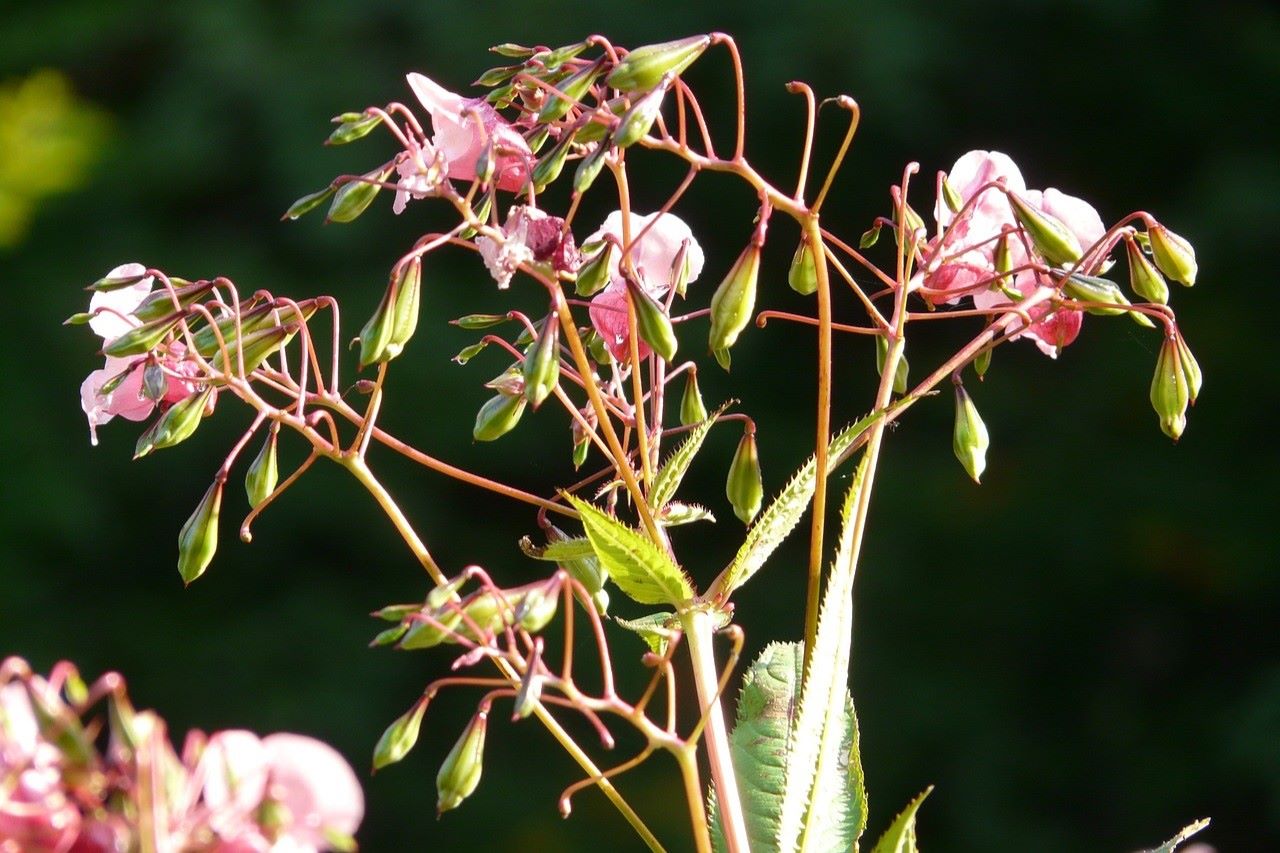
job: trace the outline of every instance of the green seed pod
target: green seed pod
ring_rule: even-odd
[[[671,276],[669,280],[671,286],[679,297],[684,299],[691,272],[691,266],[689,258],[689,241],[685,240],[677,252],[672,264]]]
[[[899,355],[893,382],[893,392],[899,394],[906,394],[909,375],[909,366],[904,352]],[[877,335],[876,340],[876,354],[877,374],[882,376],[884,369],[889,347],[887,339],[882,335]]]
[[[428,594],[425,601],[426,607],[432,610],[441,610],[457,598],[457,592],[468,582],[465,573],[445,583],[435,586]]]
[[[354,179],[343,184],[336,190],[326,216],[326,222],[348,223],[355,220],[368,208],[381,189],[381,183],[387,180],[393,170],[389,168],[381,171],[375,171],[365,174],[362,179]]]
[[[169,316],[143,324],[132,329],[108,343],[102,350],[104,355],[120,358],[144,354],[156,348],[178,325],[181,315],[176,312]]]
[[[451,324],[467,330],[478,330],[490,328],[505,322],[510,318],[504,314],[470,314],[451,321]]]
[[[1154,260],[1160,271],[1170,278],[1186,286],[1194,286],[1198,270],[1194,249],[1188,241],[1161,225],[1158,224],[1149,229],[1148,236]]]
[[[406,634],[408,630],[408,626],[404,625],[397,625],[379,632],[369,643],[369,648],[374,648],[393,645],[399,642]]]
[[[443,607],[438,610],[429,612],[434,622],[419,618],[411,620],[406,631],[396,647],[402,650],[417,650],[431,648],[446,642],[456,642],[453,633],[462,620],[461,611],[455,608]]]
[[[637,326],[640,338],[651,347],[658,356],[669,362],[673,359],[678,347],[678,343],[673,326],[664,306],[644,289],[627,277],[626,281],[631,303],[636,314]]]
[[[575,172],[573,183],[573,189],[576,194],[583,194],[588,190],[598,175],[605,162],[605,158],[610,147],[601,143],[595,150],[581,160]]]
[[[466,597],[462,605],[464,615],[458,629],[458,633],[475,642],[484,642],[487,634],[500,632],[505,626],[514,623],[513,611],[520,599],[504,594],[501,598],[494,592],[483,590]]]
[[[548,71],[557,69],[568,60],[577,56],[590,46],[592,42],[584,41],[560,47],[550,51],[541,51],[534,56],[535,60],[541,63]]]
[[[788,283],[793,290],[802,295],[810,295],[816,292],[818,285],[818,281],[813,252],[807,240],[802,239],[793,257],[788,273]]]
[[[1135,294],[1150,302],[1167,304],[1169,295],[1168,286],[1164,278],[1156,267],[1146,256],[1134,240],[1126,240],[1126,253],[1128,258],[1131,287]]]
[[[250,373],[263,363],[271,355],[288,343],[301,327],[294,323],[271,328],[263,329],[245,336],[241,346],[243,354],[245,374]],[[232,369],[238,369],[236,364],[233,360]]]
[[[504,435],[516,426],[525,408],[526,398],[522,395],[511,395],[499,393],[486,402],[478,412],[473,429],[473,438],[478,441],[492,441]]]
[[[155,403],[159,403],[166,396],[168,389],[168,380],[163,368],[156,362],[148,362],[144,367],[141,388],[141,393],[143,397]]]
[[[975,372],[980,380],[983,379],[990,366],[993,350],[989,348],[980,351],[974,359],[973,364]]]
[[[623,117],[612,135],[611,142],[619,148],[625,148],[634,144],[646,136],[660,114],[662,103],[666,93],[667,82],[665,82],[639,98],[632,107]]]
[[[268,498],[275,490],[278,480],[277,430],[274,426],[268,433],[261,449],[246,471],[245,482],[246,494],[251,507],[256,508]]]
[[[949,211],[953,214],[957,214],[963,208],[964,200],[951,184],[948,178],[944,176],[942,183],[943,199]]]
[[[334,195],[336,191],[336,187],[330,186],[315,192],[305,195],[294,202],[281,217],[282,220],[295,220],[315,209]]]
[[[360,139],[367,135],[382,123],[381,115],[371,115],[357,114],[357,118],[349,118],[345,116],[338,116],[338,126],[332,132],[325,142],[326,145],[343,145]]]
[[[1202,371],[1180,332],[1176,336],[1176,342],[1180,366],[1186,378],[1189,395],[1189,402],[1194,406],[1203,383]]]
[[[763,488],[762,477],[754,431],[746,431],[741,439],[730,466],[726,483],[726,494],[738,518],[745,524],[749,524],[760,510],[763,498]]]
[[[190,437],[196,430],[205,413],[205,408],[213,392],[212,388],[205,388],[201,393],[191,395],[173,405],[150,427],[140,436],[136,444],[134,460],[147,455],[153,450],[175,446]]]
[[[696,371],[690,370],[687,375],[687,379],[680,407],[680,420],[682,425],[688,426],[707,420],[708,413],[703,401],[697,381]]]
[[[446,757],[437,774],[437,789],[438,793],[437,810],[438,814],[455,808],[475,791],[481,778],[488,709],[482,709],[473,717],[460,737]]]
[[[1063,266],[1074,263],[1082,257],[1083,250],[1076,236],[1058,219],[1033,207],[1014,193],[1008,193],[1008,198],[1016,217],[1031,239],[1036,250],[1053,266]]]
[[[986,452],[989,446],[989,434],[972,400],[962,385],[955,384],[956,400],[955,421],[953,437],[953,451],[968,474],[976,483],[980,483],[980,478],[986,467]]]
[[[609,365],[612,361],[612,357],[602,337],[592,329],[584,338],[584,343],[594,361],[598,364],[605,366]]]
[[[589,452],[590,441],[585,437],[573,444],[572,455],[572,462],[576,472],[585,462]]]
[[[558,608],[559,594],[549,593],[542,586],[535,586],[527,591],[515,606],[514,621],[522,629],[531,633],[539,633],[554,617]]]
[[[1187,371],[1183,369],[1175,336],[1165,338],[1160,350],[1150,390],[1150,400],[1159,418],[1162,431],[1175,441],[1179,439],[1186,426],[1185,412],[1190,399],[1190,387]]]
[[[141,273],[115,276],[106,276],[96,281],[86,289],[90,291],[100,292],[111,291],[134,285],[148,277],[145,271]]]
[[[421,290],[421,259],[416,257],[408,263],[396,269],[397,276],[390,283],[375,313],[367,322],[361,332],[360,369],[375,363],[387,362],[399,355],[416,329],[420,310]]]
[[[753,242],[744,249],[714,294],[711,303],[711,326],[708,345],[713,352],[728,351],[751,320],[755,304],[761,247]]]
[[[565,96],[553,95],[548,98],[536,119],[538,125],[556,121],[568,113],[569,109],[582,101],[599,75],[601,70],[598,63],[583,68],[555,86]]]
[[[407,712],[393,722],[384,732],[377,743],[373,754],[372,767],[374,771],[402,760],[414,746],[419,736],[420,727],[428,702],[424,698],[415,703]]]
[[[179,308],[185,309],[194,303],[201,297],[213,289],[213,282],[203,281],[182,287],[178,287],[171,293],[166,289],[157,290],[146,297],[132,313],[135,318],[144,323],[163,318],[178,310],[173,302],[176,296]]]
[[[537,162],[532,171],[531,178],[535,191],[539,193],[558,178],[572,148],[573,140],[573,134],[566,133],[554,147]]]
[[[178,541],[179,553],[178,568],[181,578],[188,585],[203,574],[212,560],[217,548],[218,525],[223,486],[222,480],[215,480],[203,497],[195,510],[180,530]]]
[[[607,571],[600,563],[597,557],[590,555],[577,559],[557,561],[557,565],[565,571],[591,594],[601,591],[609,576]],[[547,538],[549,543],[553,543],[568,540],[569,536],[553,525],[547,527]]]
[[[559,331],[559,319],[554,313],[547,317],[537,338],[526,353],[523,364],[524,396],[535,411],[557,386],[560,372]]]
[[[518,64],[492,68],[485,71],[474,81],[473,85],[491,88],[507,81],[524,67]]]
[[[702,35],[673,41],[643,46],[632,50],[622,61],[617,64],[606,80],[608,86],[623,91],[647,90],[657,85],[665,75],[679,76],[710,44],[710,36]]]
[[[1095,304],[1084,309],[1088,313],[1105,316],[1113,316],[1127,313],[1140,325],[1152,327],[1153,323],[1146,315],[1128,308],[1131,304],[1117,285],[1108,279],[1074,273],[1068,276],[1063,288],[1064,292],[1073,299]],[[1103,307],[1107,305],[1115,305],[1115,308]]]
[[[612,242],[605,242],[604,246],[589,260],[579,269],[575,283],[575,291],[577,295],[587,297],[591,296],[603,289],[610,279],[610,263],[615,247]]]

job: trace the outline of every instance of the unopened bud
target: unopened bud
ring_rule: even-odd
[[[1149,229],[1148,235],[1155,263],[1166,276],[1187,286],[1194,285],[1198,270],[1194,249],[1188,241],[1161,225],[1157,224]]]
[[[639,337],[652,348],[655,353],[666,361],[672,361],[677,350],[678,343],[673,326],[664,306],[644,289],[628,277],[626,283],[631,303],[636,316]]]
[[[417,650],[435,647],[447,641],[454,642],[454,630],[462,620],[461,611],[455,607],[442,606],[435,609],[427,608],[422,610],[422,615],[411,620],[408,629],[398,643],[397,648],[404,650]]]
[[[416,329],[420,310],[421,288],[421,259],[416,257],[396,269],[397,274],[387,289],[375,313],[364,326],[361,332],[360,368],[389,361],[399,355]]]
[[[343,145],[357,140],[367,135],[382,123],[382,116],[377,114],[373,115],[354,114],[354,117],[349,115],[339,116],[334,122],[339,124],[332,132],[325,142],[326,145]]]
[[[451,321],[451,324],[467,330],[478,330],[492,327],[507,321],[509,317],[504,314],[470,314]]]
[[[213,289],[213,282],[205,281],[179,287],[176,281],[171,279],[171,283],[175,285],[175,289],[172,293],[167,289],[159,289],[147,296],[132,313],[135,318],[144,323],[163,318],[171,314],[176,310],[187,308]],[[175,297],[178,303],[175,307]]]
[[[948,178],[944,176],[942,183],[942,194],[944,202],[951,213],[956,215],[963,208],[964,204],[963,199],[950,182]]]
[[[904,352],[900,352],[896,367],[893,382],[893,392],[899,394],[906,394],[907,386],[909,375],[909,366]],[[883,335],[876,335],[876,362],[878,375],[883,375],[889,348],[888,339]]]
[[[643,46],[633,50],[615,67],[606,80],[608,86],[623,91],[647,90],[657,85],[665,75],[678,76],[710,45],[710,36],[702,35],[668,42]]]
[[[1076,236],[1059,219],[1036,208],[1011,192],[1007,196],[1017,219],[1027,233],[1036,249],[1050,265],[1062,267],[1077,261],[1083,256],[1083,250]]]
[[[973,361],[974,370],[980,380],[984,379],[985,375],[989,368],[991,363],[993,348],[983,348],[975,357]]]
[[[1126,251],[1129,265],[1130,283],[1134,293],[1150,302],[1167,304],[1169,293],[1168,286],[1164,278],[1154,264],[1149,260],[1135,241],[1130,239],[1126,241]]]
[[[586,192],[595,180],[604,164],[609,147],[601,142],[596,149],[581,160],[575,172],[573,183],[573,191],[580,195]]]
[[[437,812],[442,813],[455,808],[476,790],[481,778],[488,709],[478,711],[446,757],[437,774],[437,789],[438,793]]]
[[[196,430],[205,413],[205,409],[213,392],[211,387],[197,394],[192,394],[171,406],[160,418],[139,437],[135,449],[134,460],[145,456],[153,450],[175,446],[190,437]]]
[[[723,351],[727,352],[750,321],[754,311],[761,250],[759,245],[752,241],[743,251],[715,292],[711,301],[711,326],[708,345],[713,352]]]
[[[246,493],[250,506],[255,508],[265,501],[275,490],[278,478],[277,433],[276,429],[270,429],[261,449],[246,471],[245,482]]]
[[[571,107],[581,102],[587,94],[601,70],[599,64],[587,65],[555,86],[563,95],[553,95],[547,99],[536,119],[536,123],[541,124],[557,121],[565,115]]]
[[[610,260],[615,247],[612,242],[606,241],[601,249],[579,269],[575,283],[575,294],[586,297],[593,295],[602,289],[610,280]]]
[[[1175,441],[1179,439],[1186,426],[1185,412],[1190,399],[1190,388],[1187,372],[1183,369],[1175,336],[1167,336],[1161,346],[1150,390],[1150,400],[1159,418],[1162,431]]]
[[[372,763],[374,771],[402,760],[414,746],[419,736],[420,727],[427,705],[426,699],[420,699],[404,714],[393,722],[384,732],[375,746]]]
[[[804,295],[814,294],[819,286],[813,253],[808,240],[802,239],[793,257],[788,273],[788,283],[795,292]]]
[[[1110,316],[1128,313],[1134,321],[1143,326],[1153,327],[1154,323],[1143,312],[1131,310],[1130,303],[1117,284],[1107,279],[1075,273],[1071,273],[1063,285],[1064,292],[1072,298],[1089,304],[1084,307],[1085,312],[1097,315]]]
[[[538,336],[525,355],[523,365],[524,395],[535,411],[552,392],[558,384],[560,359],[559,348],[559,321],[557,316],[553,314],[547,317]]]
[[[632,107],[622,118],[611,139],[612,143],[620,148],[628,147],[646,136],[661,112],[661,107],[669,81],[665,77],[662,83],[638,99]]]
[[[434,610],[442,609],[450,602],[455,600],[458,592],[467,581],[467,576],[463,574],[445,583],[435,586],[428,594],[425,602],[427,607]]]
[[[686,383],[680,406],[680,423],[686,427],[707,420],[708,413],[703,401],[698,385],[696,372],[689,370],[687,376]]]
[[[172,332],[182,316],[174,312],[172,316],[145,323],[132,329],[108,343],[102,350],[104,355],[120,358],[144,354],[154,349]]]
[[[535,164],[531,174],[531,178],[535,191],[540,192],[559,177],[572,146],[573,135],[566,132],[557,144]]]
[[[689,252],[690,242],[687,238],[682,243],[673,260],[669,283],[679,297],[685,297],[691,273],[690,250]]]
[[[295,220],[316,208],[333,196],[336,191],[336,187],[330,186],[299,198],[291,205],[280,219]]]
[[[195,510],[180,530],[178,541],[179,553],[178,570],[185,584],[189,584],[201,576],[209,566],[217,550],[218,525],[223,486],[222,480],[215,480],[203,497]]]
[[[986,467],[986,452],[989,446],[989,434],[972,399],[962,385],[955,384],[956,404],[953,440],[953,449],[956,456],[968,474],[976,483],[980,483],[980,478]]]
[[[1179,364],[1186,378],[1188,387],[1189,401],[1193,406],[1196,402],[1203,382],[1202,372],[1199,365],[1181,333],[1177,332],[1176,341],[1178,350]]]
[[[387,180],[391,173],[391,168],[381,171],[374,171],[344,183],[335,192],[326,217],[326,222],[348,223],[355,220],[368,208],[381,189],[381,184]]]
[[[573,443],[572,454],[572,461],[575,471],[579,469],[585,462],[589,452],[590,442],[585,436]]]
[[[517,425],[526,405],[526,398],[522,395],[511,395],[500,393],[493,397],[482,406],[477,415],[473,429],[473,438],[478,441],[492,441],[504,435]]]
[[[745,524],[749,524],[760,510],[763,498],[763,487],[761,470],[754,431],[750,430],[744,432],[730,466],[726,484],[726,494],[737,517]]]

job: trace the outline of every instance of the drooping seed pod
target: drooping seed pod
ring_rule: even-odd
[[[1190,404],[1195,404],[1202,386],[1203,378],[1201,369],[1180,331],[1176,335],[1176,342],[1179,360],[1179,365],[1186,377]]]
[[[201,576],[209,566],[216,552],[218,535],[218,525],[223,486],[223,481],[215,479],[192,514],[181,529],[178,538],[179,555],[178,570],[185,584],[189,584]]]
[[[713,353],[726,352],[733,346],[741,332],[749,323],[754,312],[761,251],[761,247],[753,241],[745,248],[715,292],[711,302],[711,327],[709,335],[709,346]]]
[[[976,483],[980,483],[980,478],[986,467],[986,452],[989,446],[989,434],[971,397],[961,384],[956,383],[955,387],[956,401],[955,420],[953,436],[953,451],[968,474]]]
[[[553,313],[546,318],[537,337],[526,353],[522,368],[524,383],[524,394],[530,405],[536,410],[557,386],[560,371],[559,334],[559,318]]]
[[[1150,390],[1150,401],[1160,421],[1162,431],[1176,442],[1186,428],[1185,412],[1191,396],[1188,373],[1183,369],[1175,335],[1165,337],[1160,350]]]
[[[455,808],[474,792],[480,782],[483,766],[483,754],[487,724],[488,708],[482,708],[472,718],[442,764],[437,775],[437,812],[441,813]]]
[[[1194,249],[1188,241],[1161,225],[1157,224],[1149,229],[1148,234],[1154,260],[1159,269],[1168,277],[1186,286],[1194,286],[1198,270]]]
[[[366,210],[381,190],[381,184],[389,178],[392,170],[389,168],[385,170],[371,172],[343,184],[336,190],[326,216],[325,222],[347,223],[355,220]]]
[[[579,270],[575,282],[575,291],[577,295],[587,297],[592,296],[604,288],[610,279],[610,260],[615,247],[612,242],[606,241],[601,249],[587,261],[583,265]]]
[[[277,448],[278,430],[273,427],[268,433],[261,449],[246,471],[245,482],[246,494],[251,507],[256,508],[274,492],[278,481],[278,459]]]
[[[680,408],[680,423],[686,427],[707,420],[708,413],[703,401],[698,385],[696,371],[689,370]]]
[[[1150,302],[1167,304],[1169,295],[1168,285],[1160,272],[1142,251],[1135,240],[1129,239],[1126,243],[1126,251],[1129,267],[1131,287],[1135,294]]]
[[[1063,266],[1074,263],[1082,257],[1083,249],[1074,233],[1059,219],[1036,208],[1012,192],[1007,195],[1016,217],[1030,238],[1037,251],[1053,266]]]
[[[893,382],[893,392],[899,394],[906,394],[907,386],[909,375],[909,365],[904,352],[899,355]],[[887,358],[889,347],[887,339],[884,335],[876,335],[876,355],[877,373],[882,376]]]
[[[381,736],[374,749],[372,767],[374,771],[402,760],[414,746],[419,736],[420,727],[428,702],[424,697],[418,701],[404,714],[391,723]]]
[[[173,405],[150,427],[139,437],[135,449],[134,459],[142,458],[154,450],[175,446],[190,437],[197,429],[213,392],[212,388],[206,388],[202,391],[189,396]]]
[[[584,67],[556,85],[563,95],[553,95],[547,98],[536,118],[536,123],[543,124],[556,121],[565,116],[572,107],[583,100],[601,71],[599,63]]]
[[[679,76],[710,44],[710,36],[702,35],[639,47],[631,51],[611,72],[606,80],[607,85],[621,91],[639,91],[651,89],[659,83],[665,75]]]
[[[678,341],[674,332],[674,328],[664,306],[644,289],[628,277],[626,281],[627,289],[636,316],[637,328],[640,338],[651,347],[656,354],[668,362],[673,359],[678,347]]]
[[[815,293],[818,287],[818,281],[816,267],[813,253],[808,241],[803,237],[793,257],[788,273],[788,285],[796,292],[802,295],[809,295]]]
[[[749,524],[760,510],[763,499],[763,489],[762,476],[754,430],[746,430],[743,434],[730,466],[726,483],[726,495],[737,517],[745,524]]]
[[[620,148],[629,147],[646,136],[661,112],[661,107],[669,82],[665,77],[662,83],[638,99],[632,107],[621,119],[611,138],[611,143]]]
[[[517,425],[526,405],[526,397],[522,394],[513,394],[499,393],[486,402],[478,412],[473,429],[473,438],[478,441],[492,441],[504,435]]]

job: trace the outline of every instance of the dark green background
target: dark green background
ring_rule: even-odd
[[[1054,364],[1023,343],[999,351],[986,383],[972,388],[993,435],[986,483],[976,489],[951,458],[949,400],[922,403],[890,437],[858,592],[853,681],[862,727],[874,834],[926,783],[938,786],[920,816],[927,850],[1125,851],[1153,844],[1196,816],[1216,819],[1205,838],[1232,853],[1280,846],[1280,661],[1277,657],[1276,481],[1272,297],[1280,183],[1274,139],[1280,18],[1263,4],[911,2],[723,3],[705,14],[682,3],[588,3],[96,2],[5,4],[0,16],[0,78],[51,66],[69,72],[81,94],[114,116],[114,133],[84,189],[44,204],[25,243],[0,254],[4,306],[0,566],[0,652],[25,655],[41,668],[70,657],[91,676],[112,667],[126,674],[138,704],[160,708],[175,729],[233,727],[311,732],[338,745],[359,767],[385,725],[448,663],[444,655],[365,650],[374,607],[421,597],[425,580],[364,493],[339,471],[320,467],[260,521],[252,547],[233,539],[242,499],[228,491],[221,552],[208,576],[184,592],[174,569],[174,537],[247,415],[229,397],[194,441],[134,464],[128,461],[137,427],[115,421],[91,449],[75,391],[97,359],[91,334],[57,324],[86,303],[81,287],[120,262],[139,260],[191,278],[221,274],[286,295],[337,294],[352,335],[375,304],[389,265],[433,216],[425,201],[395,219],[384,201],[351,227],[276,221],[290,201],[344,171],[364,170],[391,152],[383,137],[349,150],[320,148],[329,115],[409,95],[401,75],[416,68],[459,90],[491,63],[483,49],[503,40],[562,44],[597,30],[626,45],[721,28],[738,36],[748,69],[750,157],[783,184],[794,174],[802,111],[782,84],[804,78],[823,95],[851,92],[864,108],[864,126],[826,212],[829,225],[854,236],[888,206],[887,188],[910,158],[931,174],[971,147],[999,148],[1018,159],[1031,186],[1055,186],[1090,199],[1110,221],[1139,206],[1154,212],[1197,245],[1202,283],[1173,297],[1207,382],[1181,445],[1165,440],[1145,399],[1157,338],[1122,319],[1089,318],[1080,340]],[[368,782],[364,849],[636,849],[626,827],[597,793],[581,795],[571,821],[556,817],[555,797],[577,774],[535,723],[494,723],[481,790],[458,811],[434,820],[434,773],[475,698],[454,692],[433,705],[413,756]],[[385,424],[442,457],[544,491],[567,476],[569,442],[560,416],[543,411],[497,445],[473,446],[468,433],[484,380],[505,366],[491,353],[460,369],[446,359],[469,340],[443,320],[502,304],[475,258],[445,254],[429,263],[425,321],[407,355],[393,366]],[[744,336],[731,377],[707,370],[708,398],[740,397],[759,416],[767,490],[775,491],[804,456],[811,406],[811,336],[776,324]],[[510,583],[539,571],[514,549],[531,515],[377,453],[374,461],[447,568],[479,562]],[[738,600],[750,648],[800,632],[802,548],[783,552]],[[746,240],[751,196],[728,179],[707,178],[682,209],[709,253],[705,294]],[[715,435],[692,487],[724,520],[715,531],[681,530],[677,545],[696,580],[707,583],[740,532],[720,492],[733,435]],[[621,786],[672,849],[681,849],[687,824],[673,763],[658,757]],[[838,351],[838,418],[850,419],[869,404],[873,369],[868,344],[842,342]],[[781,281],[797,232],[779,220],[766,259],[765,303],[804,310]],[[713,51],[690,73],[724,129],[728,62]],[[963,338],[961,327],[925,329],[909,355],[918,373]],[[658,205],[677,173],[661,165],[637,182],[638,207]],[[625,635],[614,643],[620,666],[631,669],[641,646]],[[820,151],[828,159],[842,128],[827,122]],[[535,310],[536,290],[516,283],[512,298]],[[581,222],[588,229],[607,207],[603,198]]]

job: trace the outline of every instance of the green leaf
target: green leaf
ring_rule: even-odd
[[[714,516],[706,507],[696,504],[673,501],[665,506],[662,511],[655,515],[655,522],[664,527],[673,527],[704,520],[714,523],[716,520]]]
[[[921,804],[933,789],[931,785],[909,803],[907,807],[896,818],[870,853],[918,853],[916,841],[915,824],[916,814]]]
[[[708,598],[726,598],[753,576],[794,529],[811,501],[816,480],[816,458],[810,457],[768,507],[756,518],[737,554],[712,585],[707,594]],[[885,414],[881,411],[867,416],[842,431],[833,438],[828,447],[828,476],[832,473],[858,438]]]
[[[542,547],[535,546],[528,537],[524,537],[520,543],[521,550],[531,558],[555,562],[562,562],[594,557],[595,553],[590,541],[584,537],[571,538],[552,542]]]
[[[620,626],[639,635],[646,643],[654,654],[664,655],[670,641],[680,628],[676,614],[671,612],[658,612],[632,620],[614,617],[614,621]],[[670,627],[674,624],[675,628]]]
[[[621,590],[638,603],[681,605],[693,597],[694,591],[689,580],[667,554],[644,535],[575,496],[565,496],[578,512],[596,556]]]
[[[716,422],[718,417],[733,401],[727,401],[691,430],[687,438],[671,456],[655,475],[649,497],[650,503],[655,511],[660,511],[674,496],[693,459],[701,448],[711,428]]]
[[[787,748],[787,763],[776,838],[778,851],[819,851],[850,848],[865,822],[865,791],[856,754],[852,704],[847,685],[852,627],[852,589],[856,566],[854,559],[854,513],[866,470],[865,456],[846,494],[843,506],[840,543],[823,598],[816,638],[801,691],[798,715]]]
[[[1202,818],[1185,827],[1175,836],[1157,847],[1143,852],[1144,853],[1173,853],[1182,843],[1208,826],[1211,821],[1207,818]]]

